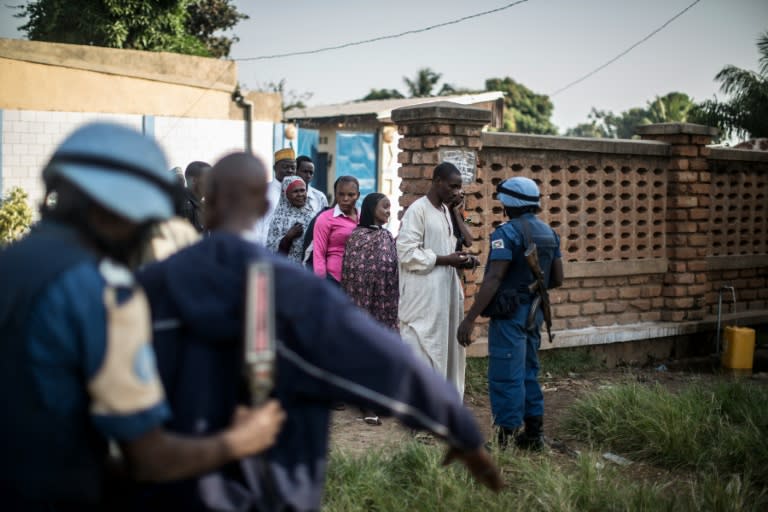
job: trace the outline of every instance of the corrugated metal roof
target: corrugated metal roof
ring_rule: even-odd
[[[298,109],[294,108],[286,112],[285,119],[294,119],[331,118],[349,116],[375,115],[378,120],[388,120],[391,116],[391,111],[398,108],[441,101],[446,101],[466,105],[494,101],[504,97],[503,93],[499,91],[493,91],[484,93],[449,96],[429,97],[398,99],[378,100],[351,102],[329,105],[323,105]]]

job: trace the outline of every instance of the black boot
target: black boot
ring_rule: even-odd
[[[516,446],[521,449],[535,451],[539,451],[544,448],[543,427],[543,416],[525,417],[524,419],[525,429],[514,438]]]
[[[511,429],[503,426],[499,426],[497,433],[497,440],[499,448],[503,449],[509,446],[515,440],[517,429]]]

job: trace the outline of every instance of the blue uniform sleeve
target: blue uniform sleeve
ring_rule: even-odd
[[[293,382],[293,388],[317,400],[340,401],[374,410],[383,415],[394,415],[411,427],[430,430],[461,449],[475,449],[482,444],[483,438],[470,411],[464,407],[456,389],[437,373],[420,360],[395,332],[378,324],[369,315],[353,305],[340,291],[298,269],[280,268],[276,273],[276,296],[280,344],[278,348],[281,358],[293,367],[303,382]],[[305,300],[294,300],[298,296],[303,296]]]
[[[554,259],[558,259],[562,258],[562,255],[560,247],[560,238],[554,230],[552,230],[554,237],[556,241],[556,246],[554,254]]]
[[[489,261],[510,261],[514,259],[514,255],[522,245],[522,241],[516,230],[505,224],[494,230],[491,235]]]
[[[137,438],[162,423],[169,415],[155,367],[149,328],[149,310],[140,289],[109,286],[93,263],[83,263],[63,274],[47,289],[33,308],[29,349],[36,379],[46,406],[70,414],[89,413],[95,425],[104,435],[121,441]]]

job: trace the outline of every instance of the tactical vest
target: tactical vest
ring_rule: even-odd
[[[52,411],[44,405],[28,356],[29,314],[41,295],[54,280],[68,270],[85,261],[95,261],[95,256],[84,247],[73,230],[59,225],[44,222],[26,238],[0,251],[0,334],[0,452],[0,510],[48,510],[87,509],[87,504],[97,501],[101,492],[104,458],[106,451],[105,442],[92,425],[87,405],[75,414],[65,416]]]
[[[492,300],[482,313],[483,316],[494,318],[510,318],[521,305],[531,304],[534,296],[527,287],[534,282],[534,276],[527,263],[524,254],[532,243],[536,244],[539,262],[541,268],[544,275],[544,282],[549,286],[551,266],[558,248],[558,239],[551,228],[532,214],[524,214],[523,216],[512,219],[497,228],[506,232],[506,239],[512,238],[510,231],[515,231],[523,242],[522,247],[514,254],[507,272]],[[486,265],[490,264],[490,253]]]

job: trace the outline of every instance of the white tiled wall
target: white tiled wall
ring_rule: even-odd
[[[142,116],[105,114],[9,110],[3,110],[1,152],[2,159],[0,173],[2,188],[0,193],[4,195],[13,187],[21,187],[29,193],[31,207],[36,211],[44,192],[41,176],[42,169],[60,142],[70,133],[82,124],[96,120],[113,122],[127,125],[142,131]],[[168,156],[169,168],[177,166],[185,168],[188,163],[195,160],[207,161],[212,164],[227,153],[245,149],[244,121],[156,117],[154,121],[154,134]],[[253,122],[253,152],[263,157],[270,168],[272,163],[273,126],[272,122]]]
[[[197,160],[208,162],[213,165],[217,160],[229,153],[236,151],[243,151],[245,144],[245,126],[244,121],[179,118],[175,117],[156,117],[155,122],[155,136],[167,152],[170,167],[186,167],[189,162]],[[268,166],[272,165],[273,124],[269,122],[253,122],[252,133],[253,152],[265,159]]]
[[[42,169],[60,142],[75,129],[85,123],[97,120],[114,122],[127,125],[140,130],[142,117],[138,115],[125,115],[55,112],[4,110],[2,132],[2,194],[5,195],[11,188],[21,187],[28,193],[30,204],[36,212],[44,192],[41,176]]]

